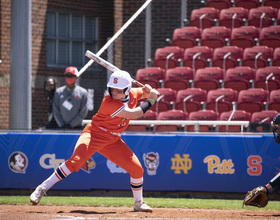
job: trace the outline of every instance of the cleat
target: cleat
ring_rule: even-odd
[[[146,202],[141,201],[137,201],[136,203],[135,201],[134,207],[134,211],[139,212],[152,212],[152,208],[145,203]]]
[[[40,184],[30,196],[30,201],[33,205],[37,205],[40,201],[42,197],[46,194],[47,190],[42,186]]]

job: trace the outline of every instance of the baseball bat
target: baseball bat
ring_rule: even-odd
[[[97,55],[88,50],[87,50],[85,54],[85,56],[86,56],[97,63],[108,69],[113,72],[120,70],[120,69],[115,66],[109,62],[105,60]],[[134,79],[132,79],[132,82],[137,85],[141,87],[144,87],[144,85],[136,80]]]

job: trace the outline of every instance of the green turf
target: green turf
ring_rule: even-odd
[[[145,201],[152,207],[182,208],[195,208],[218,209],[233,209],[235,210],[240,209],[261,210],[280,211],[280,203],[277,201],[269,201],[268,205],[264,208],[260,209],[256,207],[242,207],[242,200],[233,200],[211,199],[196,199],[174,198],[145,198]],[[123,197],[82,197],[74,196],[76,197],[68,196],[44,196],[39,204],[44,205],[64,205],[87,206],[133,206],[133,198]],[[29,196],[0,196],[0,204],[31,204],[29,201]]]

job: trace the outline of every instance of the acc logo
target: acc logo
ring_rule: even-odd
[[[188,172],[192,167],[192,161],[189,157],[189,154],[183,154],[183,158],[179,155],[181,154],[175,154],[175,158],[171,158],[172,164],[171,170],[175,170],[175,174],[181,174],[181,171],[185,172],[183,173],[185,174],[189,173]]]
[[[90,157],[83,165],[81,168],[82,170],[88,173],[90,173],[90,169],[94,169],[96,166],[96,164],[94,160]]]
[[[159,165],[159,154],[157,153],[151,152],[147,154],[144,153],[143,156],[144,163],[147,169],[148,176],[149,175],[156,175],[156,171]]]
[[[28,161],[28,160],[25,154],[21,152],[13,152],[10,156],[8,162],[9,162],[9,166],[10,170],[11,170],[16,173],[25,173],[26,167],[27,169]]]
[[[115,164],[109,160],[107,158],[107,164],[106,162],[108,169],[109,167],[110,172],[113,173],[127,173],[125,170]]]
[[[55,159],[55,154],[45,154],[43,155],[42,155],[39,161],[39,162],[41,166],[42,167],[46,169],[51,169],[52,167],[55,171],[59,166],[60,164],[64,163],[65,160],[63,159]]]

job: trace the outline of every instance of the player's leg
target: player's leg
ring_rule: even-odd
[[[131,188],[135,202],[134,209],[135,211],[139,211],[152,212],[152,210],[148,205],[143,202],[143,189],[142,191],[143,183],[143,175],[144,171],[137,157],[127,145],[120,139],[118,141],[111,145],[106,147],[98,152],[104,156],[112,162],[124,169],[130,174],[130,180]]]
[[[77,142],[72,156],[65,162],[62,164],[55,170],[53,174],[37,187],[30,197],[30,201],[31,201],[33,205],[37,205],[40,201],[41,199],[52,186],[61,180],[68,176],[73,172],[79,170],[80,168],[92,154],[96,153],[95,152],[94,148],[89,148],[90,143],[91,139],[91,133],[86,130],[88,129],[85,129],[82,133]]]

